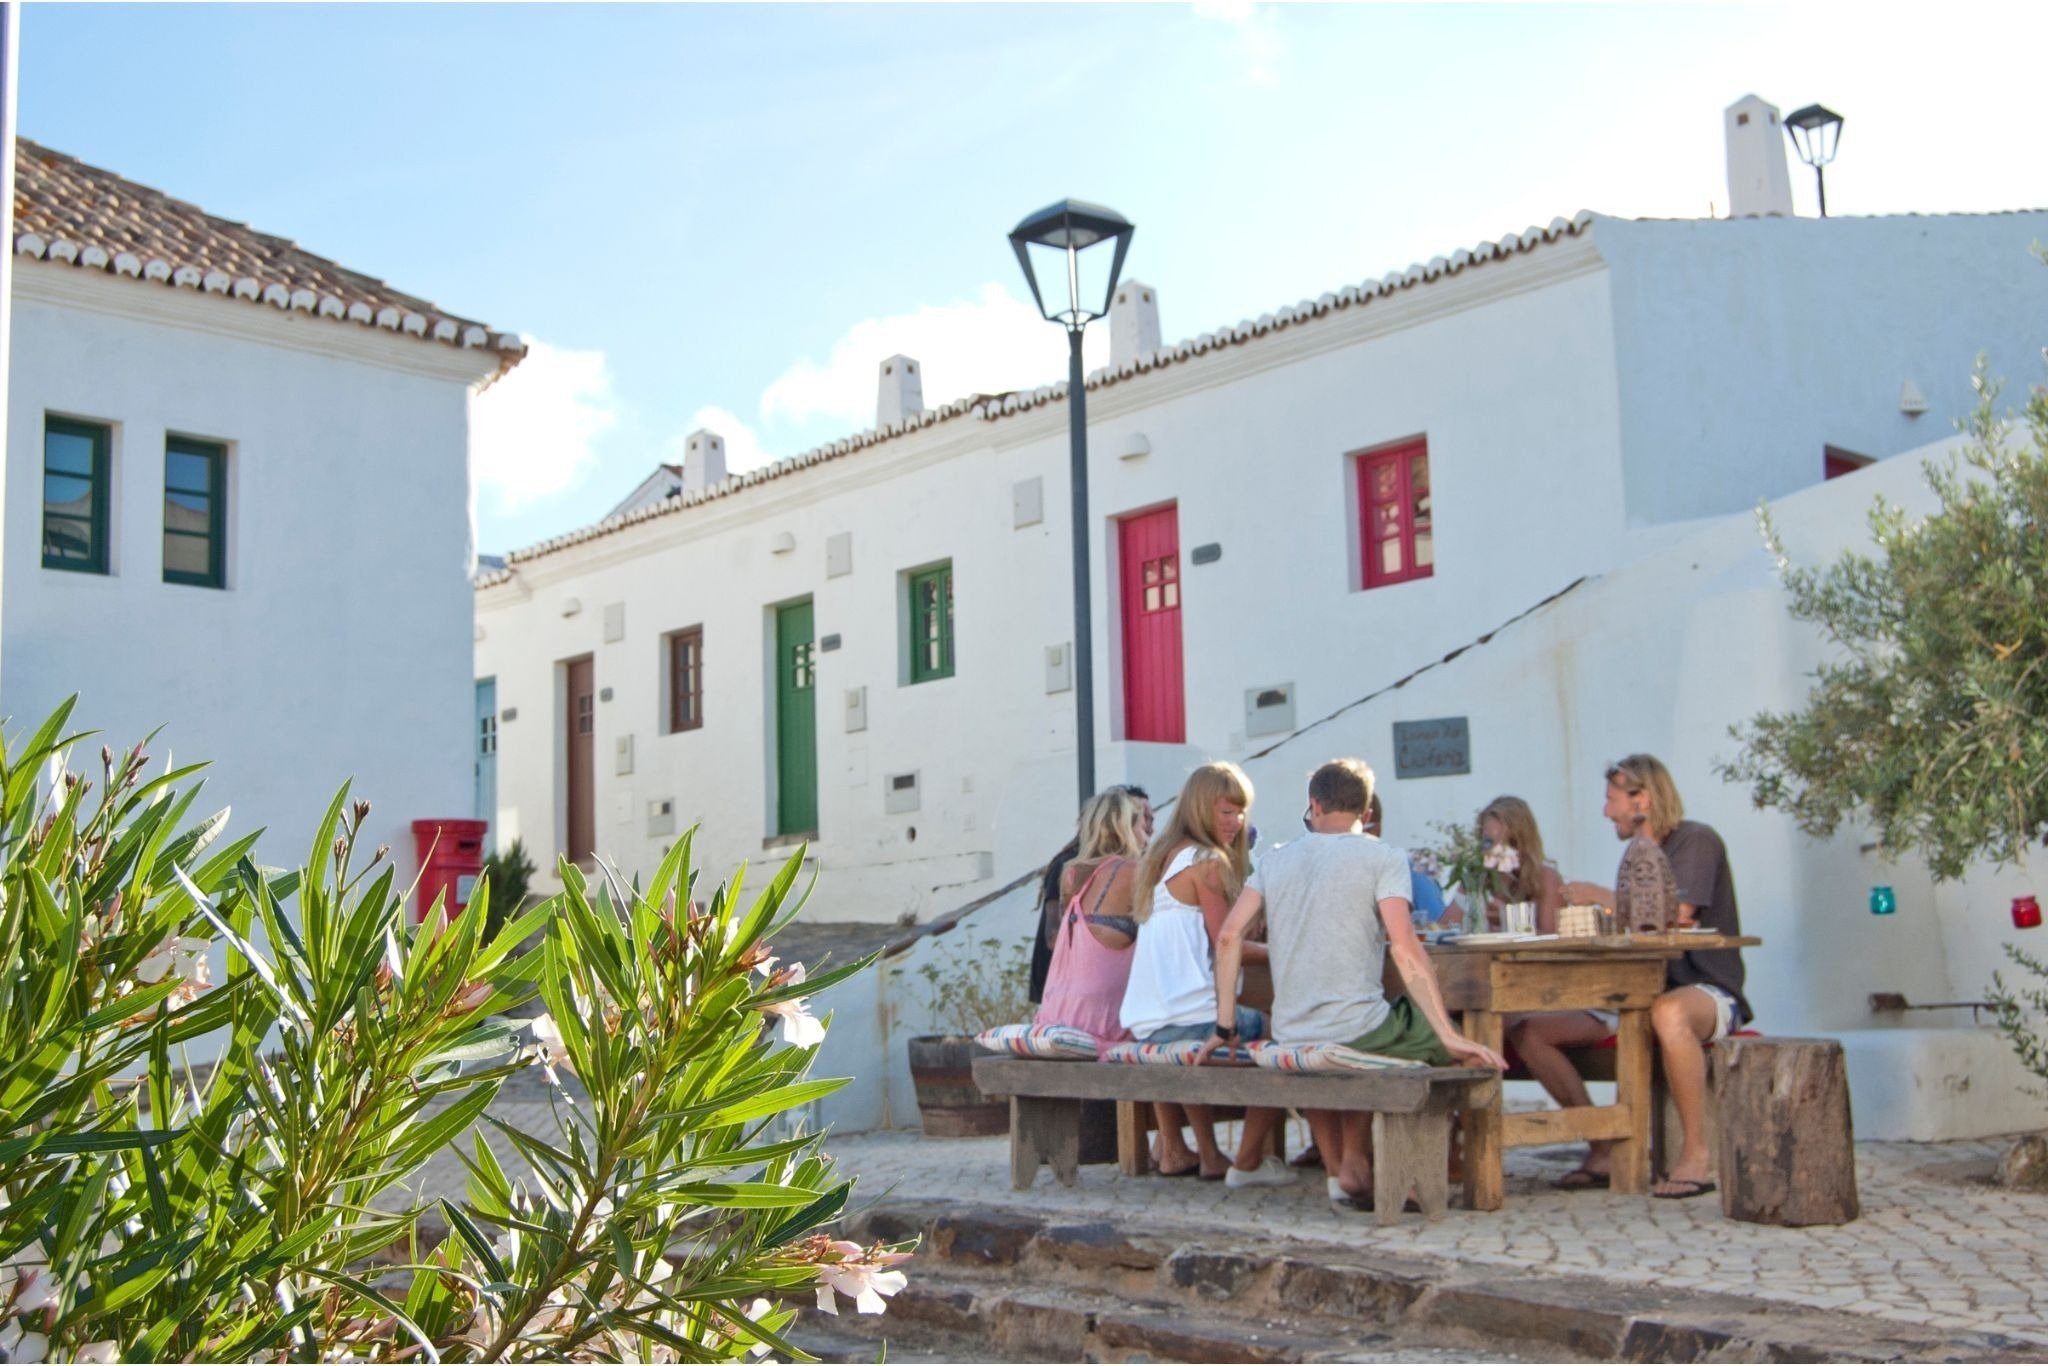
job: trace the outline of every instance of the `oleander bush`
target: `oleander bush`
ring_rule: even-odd
[[[642,889],[562,868],[566,890],[485,939],[489,886],[447,927],[414,927],[385,850],[358,850],[368,806],[337,794],[296,872],[256,864],[256,834],[227,839],[227,810],[193,821],[197,766],[153,773],[144,750],[100,750],[97,775],[71,770],[70,702],[26,738],[0,746],[0,1300],[0,1352],[9,1360],[725,1360],[766,1351],[802,1357],[783,1337],[798,1292],[835,1311],[840,1293],[872,1313],[902,1284],[902,1248],[861,1248],[823,1233],[849,1197],[815,1135],[769,1136],[770,1121],[844,1084],[807,1075],[823,1030],[804,998],[867,965],[858,962],[808,980],[801,964],[778,968],[766,941],[797,912],[799,852],[751,900],[741,895],[744,871],[697,903],[686,836]],[[553,1087],[556,1130],[525,1133],[488,1113],[500,1086],[518,1069],[539,1066]],[[465,1194],[424,1203],[404,1185],[428,1162],[453,1155],[468,1173]],[[507,1017],[538,995],[548,1013],[528,1022]]]

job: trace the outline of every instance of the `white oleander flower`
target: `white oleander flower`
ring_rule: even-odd
[[[795,997],[768,1005],[761,1009],[782,1021],[784,1044],[795,1047],[810,1047],[822,1043],[826,1033],[824,1023],[809,1013],[807,997]],[[805,979],[805,967],[799,962],[782,973],[780,985],[801,984]]]
[[[552,1084],[561,1085],[556,1069],[557,1065],[574,1075],[573,1063],[567,1054],[559,1027],[549,1013],[543,1013],[529,1021],[529,1028],[535,1041],[531,1055],[543,1068]]]

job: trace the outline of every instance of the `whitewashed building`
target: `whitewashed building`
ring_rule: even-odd
[[[471,744],[472,526],[469,433],[471,396],[519,360],[521,343],[293,245],[25,140],[19,144],[0,637],[0,710],[18,730],[77,692],[76,722],[127,744],[162,726],[155,750],[210,763],[209,796],[234,805],[234,829],[269,828],[278,859],[297,860],[336,787],[347,778],[374,807],[368,837],[391,844],[402,870],[412,866],[411,819],[467,817],[475,805]]]
[[[1395,838],[1470,814],[1499,791],[1528,796],[1569,876],[1609,880],[1617,852],[1598,811],[1604,763],[1634,748],[1672,757],[1693,812],[1729,833],[1747,924],[1773,942],[1751,964],[1770,1029],[1869,1026],[1870,991],[1952,1000],[1981,990],[1992,954],[1959,949],[1975,920],[1918,926],[1839,954],[1810,938],[1811,901],[1822,892],[1858,906],[1872,878],[1853,857],[1806,847],[1710,773],[1731,723],[1786,696],[1813,653],[1789,633],[1746,518],[1759,499],[1833,498],[1830,525],[1853,526],[1857,479],[1823,482],[1940,440],[1972,405],[1971,362],[2031,379],[2048,324],[2048,275],[2029,255],[2048,213],[1796,219],[1750,163],[1783,154],[1774,110],[1757,100],[1730,110],[1731,188],[1756,217],[1647,222],[1581,213],[1165,347],[1152,286],[1126,281],[1112,313],[1112,366],[1088,378],[1099,783],[1142,781],[1160,798],[1209,757],[1244,761],[1262,788],[1255,822],[1284,839],[1307,771],[1330,754],[1360,753],[1378,767]],[[608,519],[513,553],[478,585],[476,674],[499,719],[492,820],[542,857],[600,855],[631,872],[649,867],[681,830],[698,825],[698,863],[714,876],[806,843],[822,880],[811,916],[872,922],[939,917],[1028,873],[1072,831],[1074,749],[1064,386],[923,407],[904,357],[883,363],[876,430],[731,478],[714,434],[698,434],[704,474],[660,472]],[[889,1036],[910,1009],[878,978],[846,993],[826,1062],[889,1081],[837,1101],[841,1123],[902,1122],[909,1102]],[[1466,774],[1398,763],[1394,723],[1462,721]],[[1021,893],[978,914],[979,933],[1029,934]],[[1694,572],[1736,574],[1745,588],[1703,617]],[[1683,562],[1703,535],[1723,558]]]

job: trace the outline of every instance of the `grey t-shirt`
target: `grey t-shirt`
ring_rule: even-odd
[[[1406,852],[1363,835],[1307,834],[1265,855],[1246,884],[1263,897],[1274,995],[1271,1036],[1283,1044],[1348,1043],[1376,1029],[1389,1014],[1382,985],[1386,938],[1377,903],[1392,897],[1408,903],[1413,885]]]

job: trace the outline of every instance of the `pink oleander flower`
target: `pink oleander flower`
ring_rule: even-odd
[[[1520,860],[1518,851],[1506,843],[1494,844],[1486,851],[1484,862],[1487,869],[1507,875],[1511,875],[1518,871]]]
[[[796,997],[762,1007],[765,1013],[782,1019],[784,1044],[795,1047],[810,1047],[822,1043],[825,1037],[825,1025],[809,1013],[807,997]],[[770,986],[801,984],[805,979],[805,967],[800,962],[770,978]]]
[[[837,1315],[835,1292],[854,1299],[857,1313],[879,1315],[886,1311],[885,1296],[892,1296],[907,1287],[907,1277],[901,1272],[887,1269],[909,1258],[909,1254],[866,1250],[848,1240],[833,1240],[821,1256],[833,1259],[819,1261],[816,1272],[819,1282],[815,1293],[820,1311]]]

